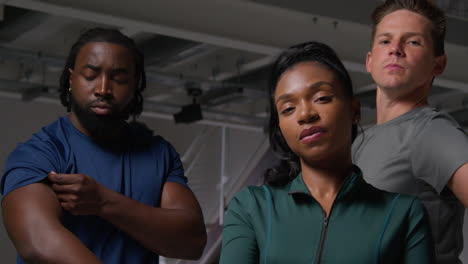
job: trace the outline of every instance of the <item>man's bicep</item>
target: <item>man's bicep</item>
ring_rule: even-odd
[[[461,201],[465,208],[468,208],[468,163],[466,163],[460,167],[454,174],[450,180],[448,184],[448,186],[452,191],[458,199],[460,201]]]
[[[413,170],[413,174],[418,178],[426,182],[440,192],[445,188],[452,176],[458,168],[468,161],[468,138],[464,132],[445,119],[440,118],[432,121],[430,125],[423,130],[415,139],[412,145],[411,156],[411,165]]]
[[[62,209],[54,193],[50,187],[43,183],[34,183],[17,189],[12,191],[3,198],[2,204],[3,218],[6,229],[18,252],[26,262],[37,263],[101,263],[96,257],[76,236],[63,226],[62,222]]]
[[[9,235],[20,255],[25,255],[32,254],[31,251],[43,241],[36,241],[42,239],[40,234],[54,227],[61,225],[60,219],[62,214],[60,206],[52,190],[46,185],[42,183],[35,183],[17,189],[11,192],[4,197],[2,201],[2,208],[4,225]]]
[[[185,186],[179,183],[175,182],[166,182],[163,188],[161,202],[161,208],[172,209],[188,209],[201,214],[201,210],[198,202],[195,196],[191,190]]]

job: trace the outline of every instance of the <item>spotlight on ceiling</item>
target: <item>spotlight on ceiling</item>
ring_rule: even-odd
[[[199,84],[194,82],[188,82],[184,84],[188,95],[192,97],[193,102],[191,104],[183,106],[181,111],[173,115],[175,123],[191,123],[203,119],[200,103],[199,105],[196,101],[196,98],[202,94],[202,91]]]
[[[200,104],[195,103],[183,106],[181,111],[175,114],[174,115],[174,119],[175,123],[191,123],[203,119]]]

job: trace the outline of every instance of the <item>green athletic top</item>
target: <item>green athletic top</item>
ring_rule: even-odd
[[[434,263],[434,252],[431,233],[425,209],[417,198],[383,191],[375,188],[365,182],[359,169],[355,167],[352,174],[346,179],[339,191],[328,218],[326,217],[321,207],[311,195],[303,181],[301,173],[288,184],[282,187],[252,186],[246,187],[233,198],[225,217],[223,234],[221,258],[220,263],[224,264],[233,263],[237,264],[258,263],[300,263],[345,264],[390,263],[427,264]]]

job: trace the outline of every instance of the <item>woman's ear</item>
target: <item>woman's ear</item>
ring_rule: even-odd
[[[356,96],[353,96],[351,104],[353,120],[353,124],[358,124],[361,118],[360,99]]]

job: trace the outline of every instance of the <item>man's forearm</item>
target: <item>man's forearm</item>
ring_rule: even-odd
[[[162,194],[155,193],[155,200],[157,195],[161,195],[160,209],[129,198],[100,184],[88,175],[80,174],[66,174],[50,172],[49,179],[52,183],[52,188],[56,194],[61,207],[73,214],[80,215],[96,215],[106,220],[133,238],[144,247],[161,255],[179,258],[192,259],[198,258],[202,253],[206,239],[206,234],[201,209],[193,193],[183,185],[172,182],[166,182],[163,187]]]
[[[108,190],[113,193],[105,195],[109,198],[98,215],[106,220],[132,237],[146,248],[161,255],[174,258],[191,259],[198,259],[201,255],[206,242],[206,234],[203,219],[197,211],[198,210],[182,209],[156,208],[136,201],[122,195]]]

